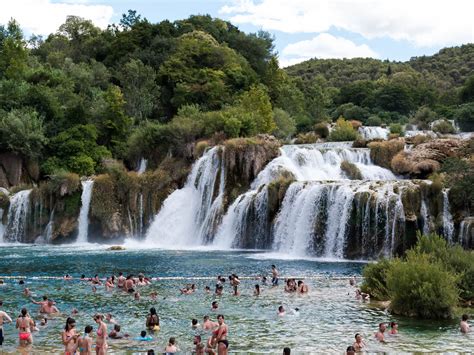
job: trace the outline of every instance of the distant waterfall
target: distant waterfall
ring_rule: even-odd
[[[16,193],[10,200],[10,205],[8,215],[8,220],[5,232],[4,233],[4,239],[13,242],[23,242],[25,238],[26,234],[27,225],[29,212],[30,212],[30,194],[32,190],[24,190]]]
[[[4,237],[5,227],[3,223],[3,220],[4,210],[0,208],[0,244],[2,244],[4,242],[3,237]]]
[[[147,242],[166,248],[180,248],[205,244],[218,223],[223,198],[225,178],[221,158],[223,148],[215,147],[208,151],[195,163],[184,187],[175,191],[165,200],[161,209],[154,219],[147,233]]]
[[[362,138],[366,140],[383,139],[388,139],[389,134],[389,130],[388,129],[376,126],[361,126],[363,127],[359,127],[358,131]]]
[[[76,243],[88,243],[88,235],[89,219],[88,217],[89,213],[93,187],[93,180],[82,181],[82,188],[81,203],[82,203],[79,216],[78,225],[78,235]]]
[[[423,233],[424,235],[428,235],[430,232],[430,215],[425,198],[423,195],[421,202],[420,214],[422,218],[423,222]]]
[[[443,190],[442,194],[443,198],[443,210],[442,214],[443,226],[443,233],[448,242],[452,242],[453,240],[454,227],[452,215],[451,216],[450,210],[448,194],[448,190]]]
[[[139,193],[138,205],[139,211],[139,221],[138,232],[141,237],[143,234],[143,221],[144,215],[143,217],[144,212],[143,203],[143,194],[141,193]]]
[[[466,248],[474,248],[474,217],[468,217],[464,219],[463,219],[460,224],[459,235],[458,240],[461,245]]]
[[[147,168],[148,160],[143,158],[141,158],[137,171],[137,172],[139,175],[143,174],[146,170]]]

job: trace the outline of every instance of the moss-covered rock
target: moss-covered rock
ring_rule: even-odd
[[[354,164],[347,161],[343,161],[340,165],[341,169],[347,177],[348,178],[352,180],[362,180],[363,178],[362,174],[358,167]]]
[[[404,149],[405,143],[403,139],[391,139],[393,140],[386,141],[372,142],[367,145],[370,149],[370,155],[372,160],[375,164],[386,168],[391,170],[391,162],[393,158],[396,154]]]

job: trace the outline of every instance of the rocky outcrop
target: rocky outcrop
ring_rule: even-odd
[[[439,170],[443,161],[447,158],[452,157],[458,157],[463,155],[469,142],[464,140],[454,139],[436,139],[431,141],[417,145],[412,150],[399,152],[391,161],[391,167],[394,172],[399,174],[408,175],[415,178],[426,178],[431,174]]]
[[[266,135],[260,135],[254,138],[240,138],[228,140],[223,143],[224,148],[223,155],[223,159],[225,171],[225,189],[226,191],[225,204],[229,205],[235,198],[249,189],[251,183],[262,169],[272,160],[279,155],[280,142],[272,136]]]
[[[367,145],[370,149],[370,153],[371,159],[375,164],[386,168],[391,169],[391,162],[393,158],[398,153],[404,149],[405,143],[404,139],[394,139],[386,141],[376,141],[372,142]]]
[[[9,152],[0,153],[0,187],[7,188],[21,184],[28,184],[39,180],[39,167],[37,162],[26,160],[17,154]]]

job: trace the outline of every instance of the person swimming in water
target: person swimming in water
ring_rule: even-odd
[[[283,306],[281,304],[278,308],[277,316],[278,315],[280,317],[282,317],[286,315],[286,312]]]
[[[209,316],[207,315],[203,317],[203,321],[202,328],[206,331],[211,330],[218,326],[218,323],[211,321]]]
[[[255,296],[259,296],[261,293],[260,289],[260,285],[258,284],[256,284],[254,288],[254,294]]]
[[[366,347],[366,345],[362,337],[358,332],[356,335],[355,333],[355,341],[352,346],[354,347],[355,351],[360,352],[364,351],[364,350]]]
[[[55,306],[53,301],[52,300],[48,300],[46,304],[47,305],[42,306],[40,313],[51,314],[56,314],[60,313],[57,307]]]
[[[199,325],[201,324],[199,324],[197,319],[192,319],[191,323],[191,327],[192,329],[196,329],[201,326]]]
[[[123,334],[121,331],[121,326],[117,324],[115,324],[112,331],[109,334],[109,338],[114,339],[120,339],[125,338],[130,336],[127,334]]]
[[[466,334],[470,332],[470,327],[468,321],[469,318],[467,314],[463,314],[461,318],[460,327],[460,329],[461,333]]]
[[[80,355],[91,355],[92,353],[93,340],[91,336],[92,335],[93,327],[89,325],[88,324],[85,328],[83,336],[78,338],[77,341],[77,351],[78,349]]]
[[[390,329],[389,333],[390,335],[394,335],[398,334],[398,323],[397,323],[393,321],[390,324],[391,329]]]
[[[153,340],[153,337],[148,335],[146,331],[141,331],[140,336],[135,338],[134,339],[134,340],[139,341],[149,341]]]
[[[299,280],[298,283],[298,292],[301,294],[305,294],[309,292],[309,287],[303,282],[305,281]]]
[[[385,342],[385,339],[384,334],[386,329],[386,325],[385,323],[381,323],[380,322],[378,331],[379,332],[375,333],[375,337],[378,341],[383,342]]]
[[[218,309],[218,303],[217,301],[213,301],[211,305],[211,311],[217,311]]]
[[[177,347],[175,338],[174,337],[170,337],[167,345],[164,350],[165,354],[174,354],[177,352],[179,352],[179,348]]]

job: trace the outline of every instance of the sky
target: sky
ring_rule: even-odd
[[[274,36],[276,49],[282,67],[313,58],[341,58],[368,57],[404,61],[414,56],[435,54],[440,48],[474,42],[474,0],[286,0],[140,0],[136,1],[126,0],[0,0],[0,24],[6,24],[10,18],[15,18],[21,25],[27,36],[33,34],[46,36],[55,31],[65,20],[67,15],[77,15],[91,20],[99,27],[106,28],[108,24],[120,22],[121,14],[132,8],[153,23],[166,19],[173,21],[185,18],[192,14],[206,14],[228,20],[246,32],[268,31]]]

